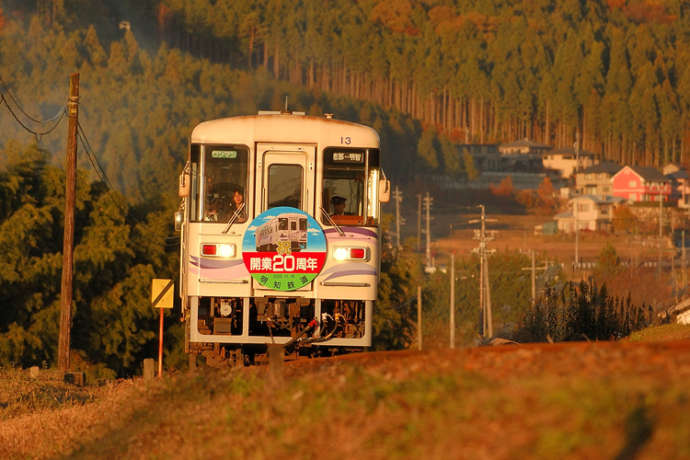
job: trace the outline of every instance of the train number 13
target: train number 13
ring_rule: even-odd
[[[351,143],[351,137],[347,136],[341,136],[340,139],[341,144],[350,145]]]

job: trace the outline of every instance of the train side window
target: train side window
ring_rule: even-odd
[[[199,189],[200,155],[201,146],[198,144],[191,144],[190,149],[190,181],[189,208],[190,212],[189,219],[191,221],[195,221],[199,220],[200,203],[199,202]]]

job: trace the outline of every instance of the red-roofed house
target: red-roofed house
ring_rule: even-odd
[[[668,179],[663,176],[656,168],[632,166],[625,166],[613,176],[611,180],[612,184],[612,195],[621,197],[631,202],[654,201],[659,201],[659,195],[663,196],[663,201],[668,201],[671,191],[671,187]]]

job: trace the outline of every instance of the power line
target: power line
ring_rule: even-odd
[[[2,86],[0,89],[0,103],[4,103],[10,113],[20,126],[28,132],[38,137],[48,134],[55,130],[60,124],[67,113],[65,106],[55,116],[45,120],[40,120],[32,116],[25,111],[14,95],[9,90],[3,79],[0,76],[0,83]],[[98,161],[80,123],[77,121],[78,133],[78,137],[82,145],[91,165],[101,181],[105,183],[108,190],[114,191],[113,186]],[[25,124],[17,115],[5,96],[7,94],[22,114],[32,121],[43,124],[53,121],[56,121],[52,126],[44,131],[35,131]],[[121,211],[125,216],[127,211],[110,195],[108,195],[113,202]]]
[[[114,188],[106,174],[98,161],[96,156],[80,123],[77,123],[78,133],[78,137],[82,145],[91,165],[99,178],[105,184],[109,191],[114,191]],[[113,198],[112,194],[107,194],[115,206],[126,216],[126,211],[122,205]]]
[[[112,190],[113,188],[107,176],[97,159],[89,141],[80,123],[78,123],[78,131],[80,139],[84,148],[95,171],[101,180]]]
[[[41,120],[29,114],[22,106],[22,105],[16,96],[10,91],[9,87],[0,76],[0,102],[4,102],[8,110],[12,116],[23,129],[37,137],[49,134],[57,128],[66,114],[66,108],[62,106],[55,116],[45,120]],[[33,122],[43,125],[54,122],[52,126],[43,131],[38,131],[31,128],[21,120],[7,99],[9,97],[16,107],[25,117]]]
[[[44,120],[41,120],[31,115],[25,110],[23,109],[22,105],[16,96],[10,91],[9,87],[0,76],[0,84],[3,86],[0,89],[0,93],[7,94],[14,103],[17,108],[21,111],[24,116],[35,123],[44,124],[51,122],[55,120],[62,115],[64,108],[60,109],[55,116],[49,118]]]
[[[4,93],[0,93],[0,102],[4,102],[4,103],[13,117],[18,123],[23,128],[30,133],[36,136],[42,136],[50,133],[55,130],[62,120],[66,114],[66,110],[63,106],[57,120],[51,127],[44,131],[36,131],[27,126],[17,115],[12,108],[5,97]]]

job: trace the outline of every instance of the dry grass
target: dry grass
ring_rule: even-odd
[[[132,381],[122,381],[99,387],[90,387],[82,388],[60,383],[57,372],[43,373],[39,380],[30,379],[26,372],[12,371],[3,371],[0,380],[1,394],[5,402],[1,411],[0,436],[0,458],[45,458],[72,451],[80,445],[83,441],[97,435],[121,417],[127,417],[136,407],[137,397],[143,388],[135,386]]]
[[[663,325],[651,327],[632,333],[629,338],[630,341],[647,342],[678,340],[690,340],[690,325],[676,324],[667,324]]]
[[[533,249],[544,257],[562,262],[571,263],[574,257],[575,235],[560,234],[552,235],[535,235],[533,227],[554,219],[538,216],[505,214],[507,215],[491,215],[499,222],[487,224],[487,229],[494,229],[498,231],[497,238],[490,243],[491,247],[499,250],[519,250],[526,253]],[[654,260],[659,253],[653,238],[647,238],[582,231],[578,237],[579,254],[582,260],[595,261],[607,243],[615,247],[619,257],[625,260]],[[451,235],[447,234],[434,242],[434,248],[441,252],[457,251],[461,254],[468,254],[478,243],[473,238],[473,230],[477,225],[454,225],[455,230]],[[467,222],[471,219],[477,219],[476,215],[459,215],[460,221]]]
[[[220,371],[204,370],[194,375],[179,375],[152,382],[130,381],[92,389],[93,400],[80,404],[69,404],[6,418],[0,426],[0,457],[13,458],[66,456],[80,458],[436,458],[611,458],[621,454],[643,458],[680,458],[689,456],[690,420],[685,415],[690,407],[690,395],[686,383],[690,375],[690,341],[666,344],[598,343],[586,344],[528,345],[427,352],[375,353],[296,362],[285,366],[282,377],[269,377],[265,368]]]

